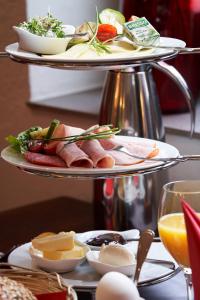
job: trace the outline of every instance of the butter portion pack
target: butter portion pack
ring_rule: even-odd
[[[144,16],[140,18],[136,18],[136,20],[124,23],[124,26],[125,30],[132,39],[139,44],[148,46],[157,44],[159,41],[160,35],[157,31]]]

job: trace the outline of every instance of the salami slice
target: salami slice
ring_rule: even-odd
[[[54,155],[49,155],[37,153],[27,151],[27,152],[24,153],[24,158],[29,162],[33,164],[41,165],[45,166],[60,167],[66,167],[66,163],[59,157]]]

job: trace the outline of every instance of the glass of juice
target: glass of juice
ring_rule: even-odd
[[[170,253],[180,266],[183,270],[185,275],[187,287],[187,300],[194,300],[192,285],[192,274],[190,266],[190,262],[188,250],[188,246],[186,229],[185,224],[184,217],[180,201],[181,197],[200,215],[200,180],[185,180],[181,181],[171,182],[165,185],[164,184],[161,200],[159,211],[159,215],[158,228],[160,237],[165,247]]]

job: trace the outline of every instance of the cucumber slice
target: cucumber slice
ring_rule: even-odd
[[[106,7],[99,15],[99,17],[100,23],[105,24],[110,24],[116,27],[117,28],[117,32],[118,34],[122,34],[123,32],[123,25],[125,22],[126,21],[124,15],[120,12],[113,9],[107,8]]]

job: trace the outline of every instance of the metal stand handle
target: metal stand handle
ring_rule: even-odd
[[[151,65],[163,72],[171,78],[176,84],[182,92],[185,97],[190,113],[191,119],[191,127],[190,131],[191,137],[192,137],[195,127],[195,107],[193,97],[191,92],[189,88],[187,83],[183,77],[176,69],[176,68],[171,65],[170,65],[163,61],[159,61],[161,62],[152,63]]]

